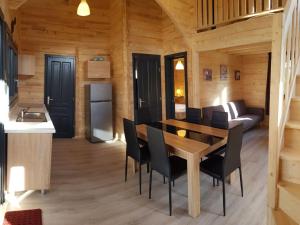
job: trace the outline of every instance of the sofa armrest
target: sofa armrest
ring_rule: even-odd
[[[247,114],[252,114],[261,116],[261,121],[265,120],[264,119],[264,109],[262,108],[251,107],[247,107]]]

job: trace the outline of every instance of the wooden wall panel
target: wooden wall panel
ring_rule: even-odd
[[[139,53],[159,55],[163,55],[162,21],[163,17],[161,8],[155,1],[143,0],[135,1],[137,0],[127,0],[127,27],[128,25],[127,63],[128,63],[127,72],[129,75],[127,82],[128,82],[128,96],[130,108],[129,109],[129,117],[133,119],[134,115],[134,111],[133,86],[133,78],[132,57],[132,53]]]
[[[248,105],[251,106],[261,107],[265,108],[266,86],[267,82],[268,60],[268,53],[258,54],[253,55],[243,56],[242,59],[243,66],[241,76],[243,93],[243,97]]]
[[[83,136],[85,128],[84,117],[84,84],[92,80],[87,79],[85,70],[86,62],[97,55],[106,55],[110,53],[109,42],[110,21],[109,20],[109,1],[101,1],[101,3],[91,3],[92,14],[88,17],[80,17],[76,15],[77,4],[76,1],[71,1],[51,0],[44,1],[32,0],[26,3],[20,8],[18,20],[19,22],[19,32],[23,34],[20,37],[19,49],[20,53],[35,54],[37,61],[36,69],[37,73],[34,77],[20,81],[19,98],[20,102],[26,102],[43,103],[44,89],[44,54],[70,55],[76,57],[76,136]]]
[[[110,8],[110,18],[111,24],[110,39],[110,43],[112,63],[112,71],[113,93],[113,100],[114,112],[115,132],[118,137],[122,139],[123,129],[122,118],[128,118],[128,107],[129,101],[128,95],[127,80],[128,80],[126,68],[127,57],[126,52],[127,52],[126,45],[127,47],[126,16],[126,0],[112,0]]]
[[[200,53],[200,62],[199,60],[200,68],[200,75],[199,73],[200,81],[199,87],[200,89],[200,96],[197,96],[200,102],[200,106],[202,107],[222,104],[232,100],[236,100],[241,98],[242,88],[242,82],[234,80],[234,70],[242,70],[242,61],[241,57],[217,52],[215,51],[206,52]],[[220,80],[220,65],[222,64],[227,65],[228,71],[228,76],[227,80]],[[203,79],[203,69],[205,68],[212,69],[213,77],[212,81],[207,81]]]

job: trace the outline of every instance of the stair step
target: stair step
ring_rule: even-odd
[[[296,81],[296,96],[300,96],[300,76],[298,75],[297,74]]]
[[[291,148],[294,149],[299,149],[300,145],[300,129],[298,129],[286,127],[284,135],[285,147]]]
[[[280,157],[281,159],[285,160],[298,161],[300,162],[300,147],[299,145],[299,150],[291,148],[284,148],[282,152],[281,150]]]
[[[280,152],[281,165],[280,163],[280,176],[283,181],[286,181],[295,183],[300,184],[300,149],[286,148]]]
[[[300,121],[300,97],[294,97],[291,99],[290,110],[290,120],[293,120]]]
[[[287,129],[288,128],[295,129],[300,129],[300,121],[296,120],[289,120],[286,124]]]
[[[300,185],[298,184],[288,182],[284,181],[282,181],[278,184],[279,192],[279,208],[297,223],[300,223]]]
[[[294,96],[296,97],[292,97],[292,101],[296,101],[296,102],[300,101],[300,96]]]
[[[277,209],[279,210],[273,210],[273,214],[275,221],[275,225],[297,225],[297,223],[292,220],[287,214],[282,211],[283,210]]]

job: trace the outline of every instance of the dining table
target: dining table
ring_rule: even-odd
[[[200,216],[200,164],[201,158],[206,156],[206,155],[223,146],[227,143],[228,130],[215,128],[205,125],[186,122],[186,121],[171,119],[161,121],[148,124],[142,124],[136,125],[136,128],[138,137],[147,141],[147,126],[151,126],[162,130],[164,135],[165,143],[168,147],[169,151],[173,154],[186,160],[187,160],[187,169],[188,203],[188,214],[194,218]]]

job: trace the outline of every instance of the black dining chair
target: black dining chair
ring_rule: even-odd
[[[201,109],[195,108],[187,108],[186,113],[186,121],[190,123],[194,123],[201,124],[202,122],[202,116]]]
[[[225,189],[225,178],[237,169],[239,169],[240,179],[241,193],[243,198],[243,184],[242,177],[241,162],[240,155],[242,146],[243,132],[243,125],[239,124],[229,130],[229,133],[225,152],[225,156],[215,155],[205,160],[200,163],[200,169],[202,172],[207,174],[215,179],[222,181],[223,191],[223,211],[225,217],[226,208]]]
[[[157,171],[160,174],[168,178],[169,190],[169,211],[170,217],[172,214],[172,204],[171,185],[171,181],[173,181],[179,177],[184,174],[187,168],[187,162],[183,159],[174,155],[170,155],[166,147],[163,134],[163,131],[156,128],[150,127],[148,125],[147,131],[148,143],[151,157],[150,170],[149,194],[149,199],[151,199],[152,178],[152,174],[153,170]]]
[[[210,126],[215,128],[224,129],[228,129],[229,127],[228,117],[228,113],[227,112],[217,111],[213,111],[212,114],[212,118]],[[225,145],[206,155],[208,157],[210,157],[214,155],[220,155],[224,153],[226,148],[226,145]],[[212,139],[215,137],[211,137]],[[213,142],[213,140],[210,141]]]
[[[134,159],[135,160],[139,163],[139,192],[141,195],[141,185],[142,181],[141,174],[141,166],[145,164],[147,164],[147,170],[149,170],[150,155],[147,144],[141,145],[138,140],[134,121],[129,120],[124,118],[123,121],[125,137],[127,145],[126,148],[126,152],[125,173],[125,183],[127,180],[128,160],[128,156]]]
[[[228,118],[228,114],[227,112],[217,111],[213,111],[212,114],[211,126],[217,128],[224,129],[228,129],[229,125]]]

